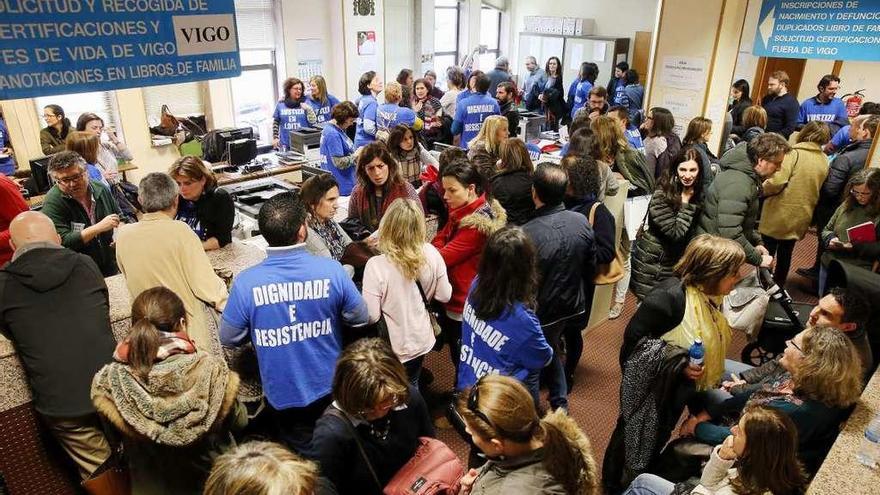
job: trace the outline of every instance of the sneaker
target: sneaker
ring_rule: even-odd
[[[618,318],[621,314],[624,306],[624,302],[615,302],[609,311],[608,318],[612,320]]]
[[[818,280],[819,270],[813,266],[809,268],[800,268],[796,269],[796,274],[809,279],[814,280]]]

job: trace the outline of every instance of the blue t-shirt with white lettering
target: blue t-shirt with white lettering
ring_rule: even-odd
[[[639,131],[635,126],[629,125],[625,131],[625,135],[627,140],[633,148],[639,151],[644,154],[645,150],[643,140]]]
[[[283,101],[277,103],[273,116],[273,120],[279,123],[279,137],[281,149],[290,149],[290,131],[310,127],[305,110],[301,105],[295,108],[289,108]]]
[[[364,303],[353,282],[337,261],[308,253],[303,244],[296,247],[269,249],[267,259],[241,273],[236,277],[222,316],[224,325],[246,330],[243,334],[231,335],[221,332],[221,342],[228,346],[240,345],[249,338],[253,343],[258,360],[264,393],[272,407],[278,410],[306,406],[331,393],[335,363],[341,351],[341,334],[342,312],[356,312]]]
[[[378,103],[374,95],[362,95],[358,100],[357,104],[359,116],[356,122],[356,130],[354,144],[355,148],[359,148],[365,145],[375,141],[376,119],[376,114]],[[372,128],[372,132],[369,131],[365,128]]]
[[[526,147],[529,154],[531,160],[535,163],[539,160],[542,152],[540,148],[536,144],[530,143],[526,143]]]
[[[415,112],[411,108],[402,107],[395,103],[388,103],[377,106],[376,117],[377,129],[381,130],[385,130],[389,132],[397,125],[405,125],[409,127],[413,127],[417,117]]]
[[[353,165],[348,168],[343,170],[338,168],[333,164],[332,157],[342,157],[351,155],[354,151],[354,147],[353,143],[343,130],[332,124],[328,124],[323,128],[320,141],[320,151],[323,161],[323,168],[328,171],[335,177],[339,187],[339,194],[342,196],[349,196],[356,182],[356,167]]]
[[[461,135],[459,146],[464,149],[468,149],[468,144],[472,139],[476,137],[480,130],[486,117],[494,115],[500,115],[500,108],[497,101],[485,93],[475,93],[460,101],[457,105],[453,125],[453,134],[460,133]]]
[[[175,220],[180,220],[187,224],[199,238],[202,241],[206,240],[205,238],[206,232],[200,221],[198,214],[198,210],[196,202],[180,197],[179,200],[177,212],[175,216]]]
[[[322,123],[331,120],[331,109],[340,102],[334,95],[327,95],[327,100],[325,104],[320,101],[307,96],[307,103],[316,111],[316,123]]]
[[[571,119],[575,117],[576,112],[584,107],[586,103],[588,95],[594,85],[585,79],[577,84],[575,91],[575,94],[571,111]]]
[[[462,390],[473,385],[481,377],[488,374],[499,374],[512,377],[522,381],[532,372],[543,368],[551,359],[553,352],[545,338],[538,319],[533,311],[518,303],[495,319],[487,321],[478,319],[471,304],[475,282],[471,287],[471,291],[465,303],[462,316],[462,333],[461,350],[457,384],[458,390]]]
[[[629,99],[625,91],[626,84],[625,84],[624,80],[619,80],[617,85],[615,86],[615,90],[613,95],[612,100],[614,106],[622,106],[629,107]]]
[[[819,121],[824,122],[830,126],[832,134],[848,123],[848,116],[844,102],[840,98],[835,98],[826,103],[821,103],[815,96],[804,101],[800,107],[798,119],[798,124],[803,125],[811,121]]]

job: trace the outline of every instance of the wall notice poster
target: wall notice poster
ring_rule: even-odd
[[[233,0],[63,0],[45,1],[0,0],[0,100],[177,83],[237,76],[241,73]]]
[[[357,43],[358,55],[375,55],[376,51],[376,36],[375,31],[358,31],[357,38]]]
[[[839,0],[815,1],[763,0],[755,36],[753,54],[759,56],[771,57],[865,61],[880,61],[880,0]]]
[[[674,88],[699,91],[705,87],[706,82],[705,59],[701,57],[667,56],[663,58],[660,79],[662,85]]]

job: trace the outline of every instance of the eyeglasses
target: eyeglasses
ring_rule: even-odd
[[[871,191],[861,192],[863,191],[858,191],[854,189],[851,189],[851,193],[853,196],[860,197],[868,197],[871,195]]]
[[[795,343],[793,339],[790,339],[785,341],[786,345],[788,345],[792,347],[802,354],[806,355],[804,351]]]
[[[45,120],[52,118],[56,118],[57,116],[53,114],[43,114],[43,119],[47,119]]]
[[[78,174],[66,177],[55,177],[53,178],[55,182],[61,184],[66,185],[70,185],[75,184],[81,180],[87,173],[83,171]]]

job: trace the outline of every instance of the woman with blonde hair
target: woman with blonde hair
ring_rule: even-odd
[[[682,435],[693,435],[700,441],[714,445],[721,444],[730,433],[732,429],[722,421],[726,417],[737,417],[750,406],[763,405],[780,411],[789,417],[797,428],[799,441],[798,455],[810,473],[818,468],[837,436],[839,424],[849,407],[859,400],[862,390],[862,364],[854,345],[846,335],[835,327],[821,325],[808,328],[786,342],[786,347],[779,363],[786,372],[774,382],[751,394],[740,394],[687,420],[682,427]]]
[[[328,92],[325,78],[320,75],[315,75],[310,78],[309,83],[310,95],[306,98],[306,102],[313,108],[316,114],[316,123],[323,123],[331,119],[331,111],[333,107],[340,103],[340,100]]]
[[[486,375],[459,396],[456,409],[462,417],[475,446],[481,449],[489,461],[479,469],[471,469],[462,479],[462,493],[473,495],[532,494],[559,494],[599,495],[599,476],[592,454],[590,441],[574,420],[559,410],[540,418],[531,396],[524,386],[514,378],[498,375]]]
[[[732,133],[740,136],[743,141],[749,142],[757,136],[764,133],[766,130],[768,119],[767,113],[765,109],[758,105],[753,105],[746,108],[742,114],[742,125],[738,127],[733,127]]]
[[[822,149],[830,141],[830,129],[826,123],[819,121],[811,121],[802,128],[797,138],[797,142],[786,155],[779,170],[770,177],[763,181],[762,192],[764,203],[758,230],[769,255],[776,259],[774,278],[779,285],[784,286],[790,269],[792,256],[795,243],[804,237],[812,222],[814,211],[819,200],[820,191],[829,171],[828,160]]]
[[[315,463],[303,459],[280,444],[267,441],[252,441],[241,445],[219,456],[215,462],[205,485],[203,495],[309,495],[327,493],[318,476],[318,467]]]
[[[65,141],[65,146],[68,151],[72,151],[78,153],[85,161],[89,179],[100,182],[109,189],[110,185],[104,171],[98,167],[98,154],[100,143],[98,136],[93,133],[85,131],[72,131],[68,135]],[[115,173],[105,173],[115,178]]]
[[[419,437],[434,437],[434,431],[426,405],[417,389],[410,384],[404,368],[386,341],[376,338],[358,340],[344,350],[337,361],[332,390],[334,402],[318,420],[306,456],[318,462],[323,476],[333,483],[340,493],[379,494],[394,475],[414,455],[419,443]]]
[[[771,493],[775,495],[800,495],[806,488],[807,478],[798,458],[798,432],[793,420],[777,409],[761,405],[748,407],[736,426],[732,427],[724,442],[714,448],[700,478],[700,483],[690,493],[698,495],[738,495]],[[624,495],[671,495],[677,488],[675,484],[652,474],[642,474],[635,479]]]
[[[381,255],[371,258],[366,264],[363,281],[363,296],[368,308],[371,323],[375,323],[384,318],[389,340],[394,353],[404,365],[412,385],[417,386],[424,356],[432,349],[436,341],[426,305],[432,299],[444,304],[451,298],[452,288],[447,275],[444,260],[436,248],[426,241],[426,228],[424,214],[419,203],[412,200],[400,198],[395,200],[387,210],[379,226],[378,245]]]
[[[235,221],[235,206],[232,198],[226,190],[219,188],[214,173],[201,158],[194,156],[186,156],[179,159],[170,167],[168,174],[177,182],[180,192],[180,198],[175,219],[180,220],[187,224],[199,238],[206,251],[216,250],[232,243],[232,232]]]
[[[235,445],[231,431],[243,428],[247,422],[247,411],[237,399],[240,378],[221,359],[197,350],[187,331],[189,322],[182,300],[166,287],[154,287],[139,294],[131,305],[131,333],[117,345],[113,355],[114,362],[99,370],[92,382],[91,397],[99,413],[122,434],[131,476],[133,494],[199,494],[211,468],[211,459]]]
[[[641,337],[660,338],[668,343],[687,349],[698,339],[702,341],[705,351],[705,358],[702,366],[690,366],[684,370],[685,377],[695,382],[696,388],[701,391],[710,390],[719,382],[724,372],[725,358],[731,338],[731,330],[721,310],[722,297],[731,291],[739,279],[740,269],[745,261],[745,255],[740,245],[735,241],[707,234],[692,239],[674,269],[675,275],[654,286],[645,298],[628,324],[624,336],[624,343],[621,349],[621,363],[625,362]]]
[[[499,159],[501,143],[508,139],[509,135],[509,128],[507,118],[499,115],[493,115],[488,117],[484,120],[477,136],[468,143],[468,159],[474,160],[477,155],[483,155],[494,165]]]
[[[530,154],[525,144],[521,139],[513,138],[508,138],[501,143],[497,170],[489,179],[490,188],[492,195],[506,211],[508,216],[508,223],[514,225],[522,225],[530,220],[535,209],[534,203],[531,196],[532,178],[534,167]]]

